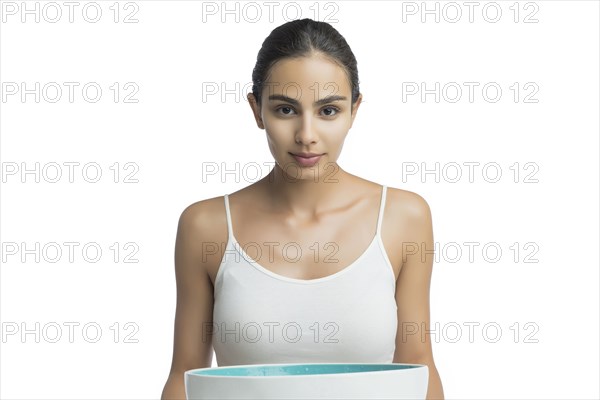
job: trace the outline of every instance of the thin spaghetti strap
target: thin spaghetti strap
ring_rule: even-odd
[[[385,207],[386,199],[387,186],[383,184],[382,188],[382,192],[381,196],[380,207],[378,216],[377,229],[377,235],[381,235],[381,228],[383,215]]]
[[[228,237],[230,240],[233,239],[233,233],[232,226],[230,209],[229,204],[229,199],[228,194],[225,194],[224,197],[226,213],[226,217],[228,230]]]

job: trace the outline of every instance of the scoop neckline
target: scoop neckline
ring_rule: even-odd
[[[360,256],[347,266],[337,272],[320,278],[308,279],[291,278],[274,272],[266,268],[248,255],[244,250],[233,234],[229,235],[235,249],[256,269],[276,279],[289,282],[303,284],[310,284],[319,283],[331,280],[343,275],[355,267],[365,256],[371,248],[377,241],[379,237],[379,232],[376,232],[366,249],[362,252]]]

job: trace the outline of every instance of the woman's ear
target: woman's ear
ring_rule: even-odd
[[[359,95],[355,103],[353,104],[352,108],[351,123],[350,127],[352,127],[352,125],[356,116],[357,112],[362,100],[362,94],[359,94]]]
[[[262,119],[261,112],[261,108],[258,104],[256,99],[253,93],[248,93],[247,98],[252,110],[255,119],[258,127],[261,129],[264,129],[264,125]]]

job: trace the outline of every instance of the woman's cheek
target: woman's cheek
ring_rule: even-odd
[[[326,133],[326,137],[322,136],[322,140],[338,140],[343,138],[349,129],[349,125],[347,121],[343,118],[337,118],[333,120],[326,120],[319,124],[319,131]]]
[[[287,135],[291,131],[293,130],[293,122],[275,118],[271,118],[265,121],[265,129],[267,129],[270,135],[275,137],[279,137]]]

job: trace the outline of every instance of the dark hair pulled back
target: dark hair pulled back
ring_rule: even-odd
[[[359,83],[356,59],[344,37],[328,23],[305,18],[288,22],[274,29],[264,41],[258,54],[256,63],[252,73],[253,86],[252,91],[260,107],[262,92],[272,66],[277,62],[286,58],[295,58],[308,56],[314,53],[321,53],[344,69],[351,85],[352,97],[351,105],[355,105],[359,95]]]

